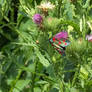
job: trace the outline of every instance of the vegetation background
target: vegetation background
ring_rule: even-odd
[[[0,0],[0,92],[92,92],[92,42],[90,42],[85,39],[86,35],[92,34],[92,0]],[[62,56],[57,52],[54,49],[51,45],[49,41],[49,38],[53,37],[54,35],[62,30],[66,30],[68,32],[71,43],[66,49],[66,56]],[[52,10],[48,10],[48,15],[44,18],[43,29],[41,29],[33,22],[33,18],[34,14],[38,13],[42,14],[42,12],[36,7],[39,5],[44,2],[48,2],[47,1],[51,2],[56,7]]]

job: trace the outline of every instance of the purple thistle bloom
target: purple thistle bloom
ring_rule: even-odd
[[[87,40],[91,42],[92,42],[92,33],[91,35],[87,35],[86,37],[86,41]]]
[[[33,16],[33,20],[35,23],[36,24],[40,25],[42,23],[43,19],[41,15],[40,14],[36,14]]]
[[[63,39],[67,39],[68,35],[68,33],[63,31],[64,32],[61,32],[57,33],[54,37],[59,40],[63,38]]]

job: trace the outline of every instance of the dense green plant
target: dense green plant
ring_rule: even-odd
[[[0,92],[92,92],[92,42],[87,41],[86,39],[86,35],[88,34],[92,34],[92,1],[90,0],[0,0]],[[49,41],[49,39],[62,30],[66,30],[68,32],[69,36],[70,44],[66,49],[66,56],[62,56],[57,52],[55,50],[51,45]],[[49,10],[45,13],[41,11],[38,7],[40,3],[47,2],[49,1],[56,6],[52,9],[54,10]],[[43,21],[42,25],[38,26],[34,23],[33,18],[34,14],[35,14],[38,13],[42,15],[43,17]]]

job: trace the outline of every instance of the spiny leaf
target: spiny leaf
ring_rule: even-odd
[[[35,49],[35,52],[38,58],[39,58],[39,62],[41,63],[46,67],[48,67],[50,64],[48,60],[46,59],[45,58],[38,49]]]

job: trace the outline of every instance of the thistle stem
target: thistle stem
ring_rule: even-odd
[[[58,0],[58,18],[60,18],[61,10],[61,8],[62,0]]]

